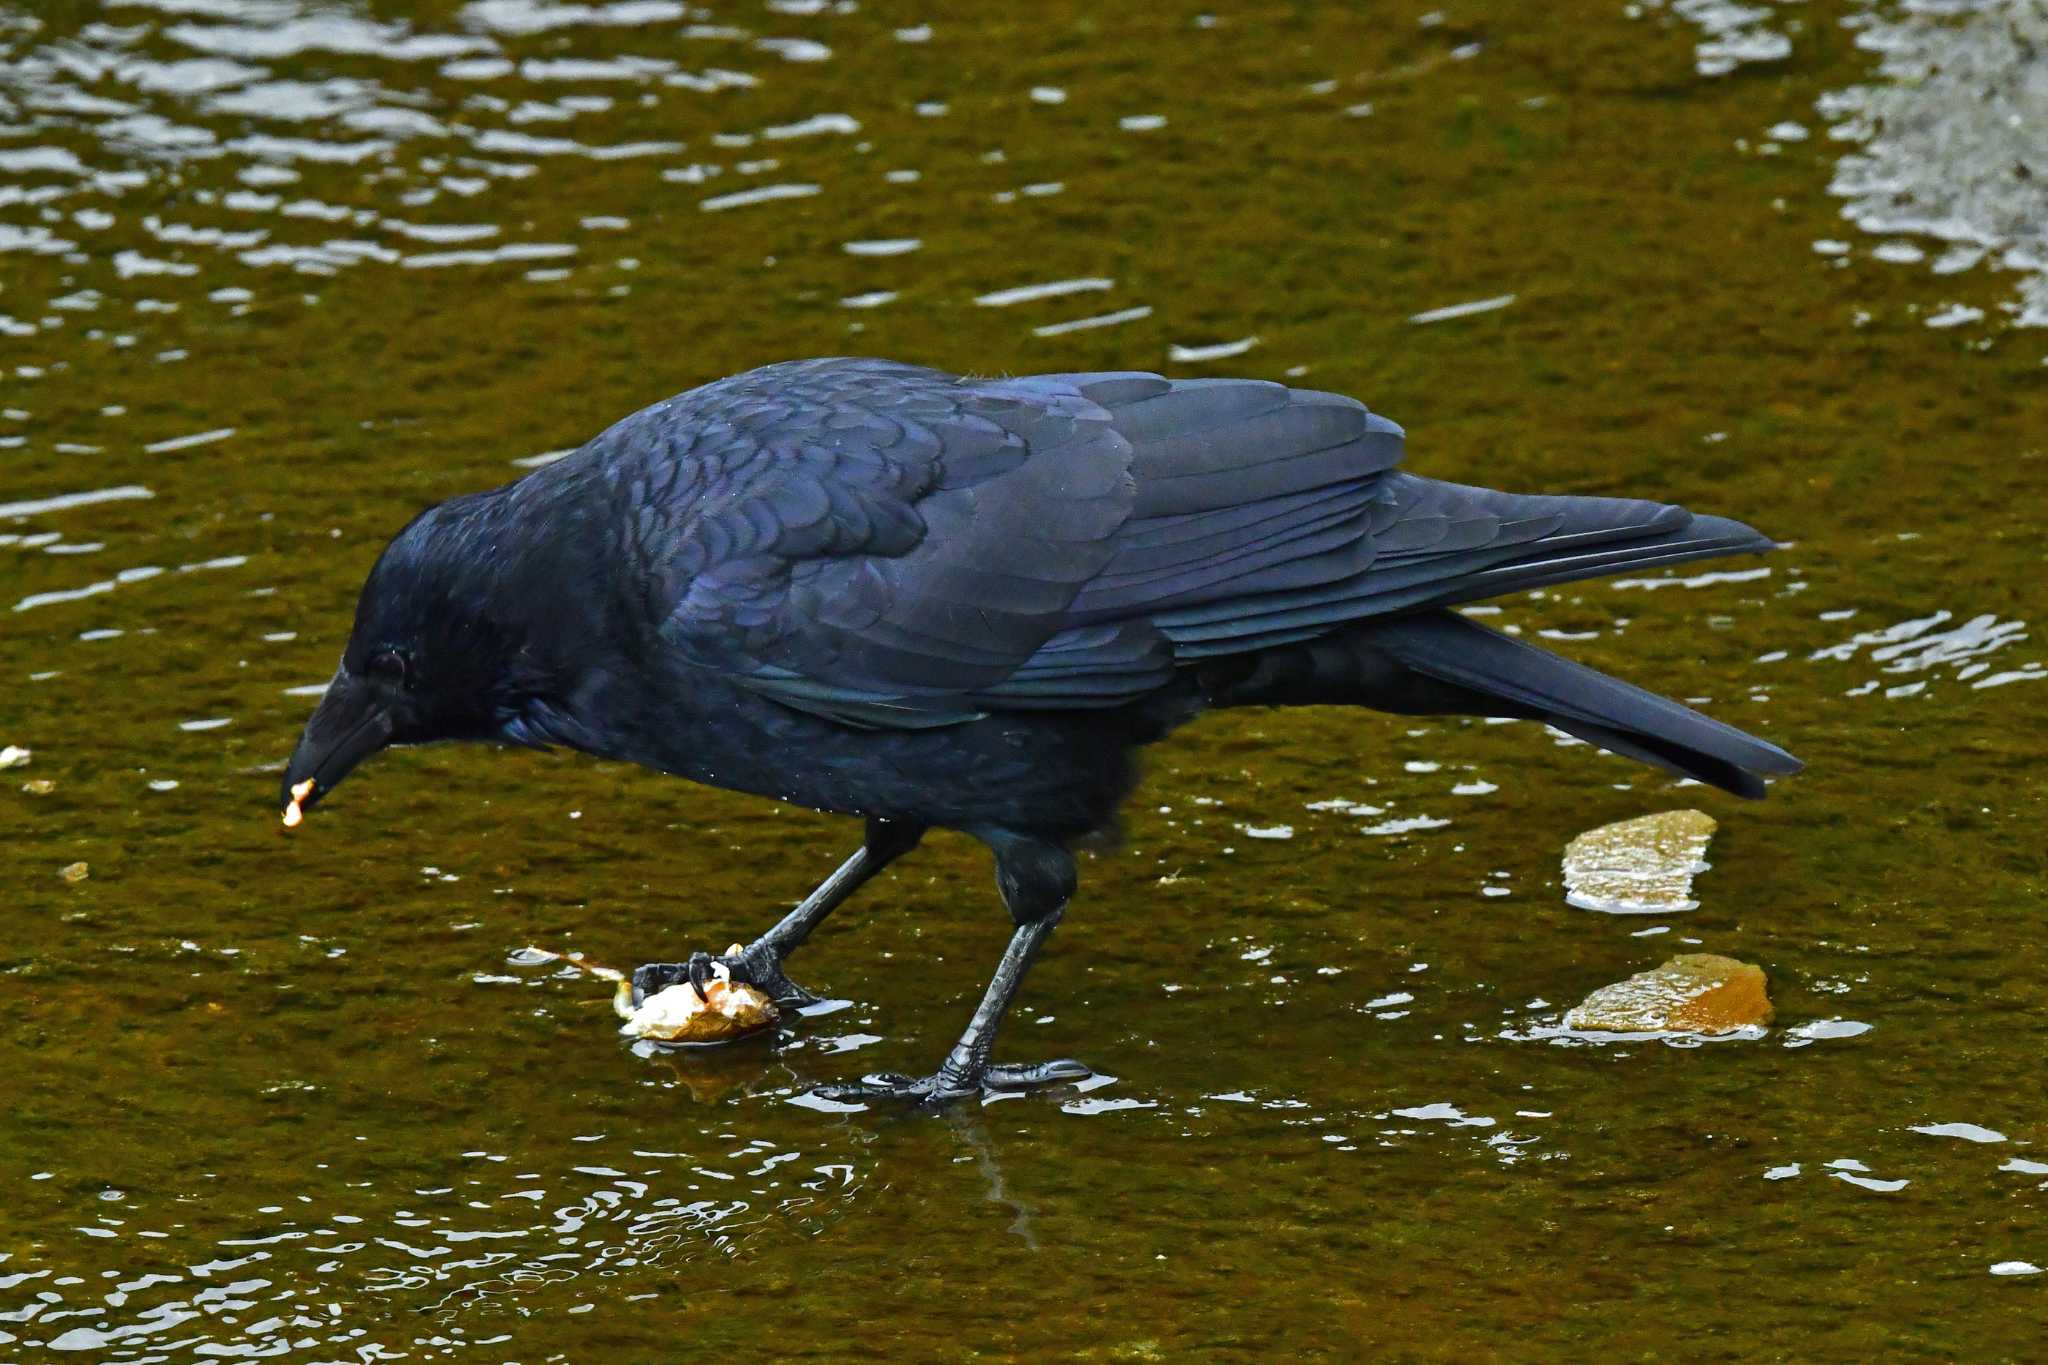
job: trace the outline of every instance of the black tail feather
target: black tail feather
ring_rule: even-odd
[[[1764,795],[1762,776],[1799,772],[1801,763],[1786,751],[1656,694],[1486,628],[1451,612],[1433,612],[1370,626],[1370,641],[1409,669],[1428,678],[1507,703],[1500,714],[1537,715],[1565,732],[1610,750],[1749,798]]]
[[[1653,534],[1589,544],[1568,534],[1555,534],[1531,545],[1531,554],[1471,573],[1450,584],[1433,605],[1464,603],[1570,581],[1607,576],[1625,569],[1647,569],[1736,554],[1766,552],[1776,547],[1774,541],[1748,526],[1728,518],[1691,514],[1680,524]],[[1580,500],[1597,506],[1601,500]]]

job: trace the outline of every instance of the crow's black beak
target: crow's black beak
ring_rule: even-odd
[[[392,713],[372,688],[340,669],[308,723],[286,769],[280,793],[280,804],[289,807],[295,790],[310,780],[312,785],[298,801],[301,808],[312,806],[337,784],[357,765],[389,743],[396,727]]]

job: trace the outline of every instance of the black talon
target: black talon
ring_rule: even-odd
[[[687,971],[686,964],[672,963],[644,963],[634,970],[631,981],[631,1003],[636,1009],[648,998],[684,979]]]
[[[845,1103],[900,1102],[918,1110],[934,1112],[955,1101],[993,1093],[1016,1093],[1082,1081],[1095,1074],[1092,1068],[1070,1058],[1035,1064],[1009,1064],[985,1066],[977,1075],[943,1067],[934,1076],[914,1077],[899,1073],[870,1073],[856,1082],[822,1085],[812,1092],[824,1099]]]
[[[1080,1081],[1095,1075],[1093,1069],[1075,1059],[1068,1058],[1033,1064],[1009,1064],[992,1066],[981,1082],[987,1089],[997,1091],[1020,1091]]]
[[[913,1077],[900,1073],[869,1073],[858,1081],[820,1086],[814,1091],[819,1097],[841,1103],[898,1102],[918,1110],[935,1110],[952,1101],[979,1094],[979,1087],[965,1085],[942,1074],[925,1077]]]
[[[647,963],[636,968],[632,977],[632,1003],[637,1008],[647,997],[686,981],[701,1000],[708,1004],[707,987],[719,975],[718,968],[723,965],[730,980],[757,988],[781,1005],[796,1007],[815,1003],[821,998],[791,980],[782,970],[778,958],[757,947],[733,956],[716,956],[696,951],[686,963]]]
[[[704,989],[715,978],[714,964],[716,960],[700,951],[693,954],[687,965],[687,978],[694,992],[698,995],[700,1002],[709,1003]]]

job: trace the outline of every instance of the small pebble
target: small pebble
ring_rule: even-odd
[[[1564,1027],[1577,1031],[1725,1034],[1767,1022],[1772,1015],[1764,973],[1756,966],[1713,954],[1687,954],[1674,957],[1659,967],[1595,991],[1565,1016]]]
[[[54,791],[55,785],[53,780],[45,778],[27,780],[22,786],[22,790],[28,794],[40,796],[47,795]]]
[[[1696,909],[1699,902],[1690,896],[1694,875],[1708,867],[1703,858],[1717,823],[1698,810],[1681,810],[1634,818],[1582,833],[1572,840],[1562,859],[1568,903],[1578,908],[1616,914],[1671,913]]]

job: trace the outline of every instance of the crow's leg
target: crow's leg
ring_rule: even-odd
[[[783,1004],[801,1005],[815,1002],[819,997],[789,979],[781,964],[832,911],[881,870],[920,843],[926,826],[869,818],[863,845],[778,923],[738,953],[715,957],[699,951],[686,963],[649,963],[638,967],[633,975],[631,1000],[636,1007],[647,996],[687,979],[700,994],[714,975],[714,963],[723,964],[732,979],[747,983]]]
[[[996,853],[998,886],[1017,926],[983,997],[958,1042],[935,1074],[921,1079],[895,1074],[869,1075],[856,1084],[820,1088],[819,1094],[838,1100],[899,1099],[933,1107],[988,1090],[1019,1090],[1083,1079],[1092,1074],[1087,1066],[1069,1059],[1030,1065],[991,1065],[990,1055],[996,1033],[1037,953],[1060,919],[1077,883],[1072,855],[1055,843],[1009,831],[975,831]]]

